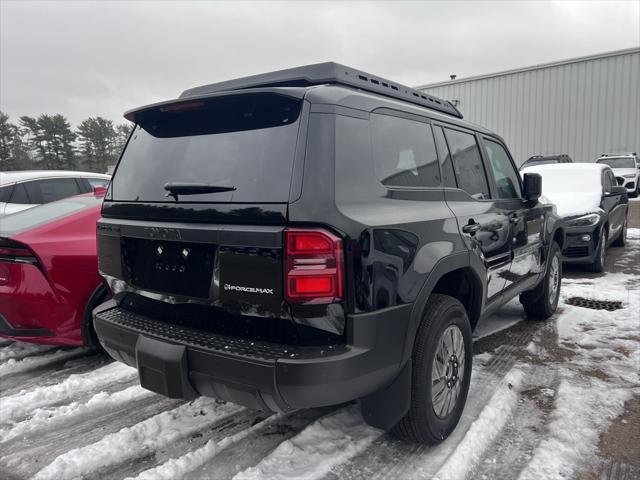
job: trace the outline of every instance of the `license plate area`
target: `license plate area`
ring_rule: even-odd
[[[158,292],[205,299],[209,298],[210,294],[216,254],[216,246],[211,244],[122,237],[121,249],[122,253],[123,272],[128,282],[133,286]]]

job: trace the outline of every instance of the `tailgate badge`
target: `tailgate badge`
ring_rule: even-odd
[[[163,247],[164,246],[161,245],[157,246],[156,251],[156,252],[158,256],[162,255],[163,251]]]
[[[183,248],[182,252],[181,253],[183,258],[187,259],[190,253],[190,249],[188,248]]]

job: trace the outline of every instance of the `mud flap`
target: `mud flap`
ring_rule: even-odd
[[[163,395],[170,398],[191,399],[199,396],[190,383],[188,372],[186,347],[165,342],[139,335],[136,343],[135,352],[138,371],[141,386],[146,389]]]
[[[361,409],[363,417],[367,424],[386,431],[389,430],[400,421],[410,408],[411,394],[411,383],[412,365],[409,359],[394,381],[387,387],[366,397],[361,399]]]

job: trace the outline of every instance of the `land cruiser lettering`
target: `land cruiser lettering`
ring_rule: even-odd
[[[431,444],[444,440],[457,425],[465,405],[472,369],[472,331],[481,320],[516,296],[530,319],[548,319],[557,308],[562,276],[563,225],[550,206],[539,203],[541,176],[534,174],[519,175],[505,142],[496,134],[466,121],[452,103],[385,79],[335,63],[323,63],[191,88],[175,99],[128,111],[124,116],[135,124],[105,198],[97,231],[100,273],[113,288],[113,298],[93,310],[95,329],[103,348],[114,358],[137,368],[141,386],[172,398],[191,398],[203,394],[271,413],[359,401],[365,421],[376,427],[390,430],[407,441]],[[162,272],[153,270],[160,241],[163,248]]]

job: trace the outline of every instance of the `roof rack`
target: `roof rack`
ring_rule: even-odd
[[[333,62],[326,62],[240,78],[233,80],[201,86],[186,90],[181,94],[180,98],[197,96],[224,91],[263,87],[294,86],[303,87],[326,84],[339,84],[358,88],[370,92],[405,101],[459,118],[464,118],[459,110],[450,102],[433,96],[404,85],[349,67]]]
[[[629,152],[625,153],[602,153],[600,156],[600,158],[605,157],[610,157],[629,156],[635,156],[637,155],[636,152]]]

